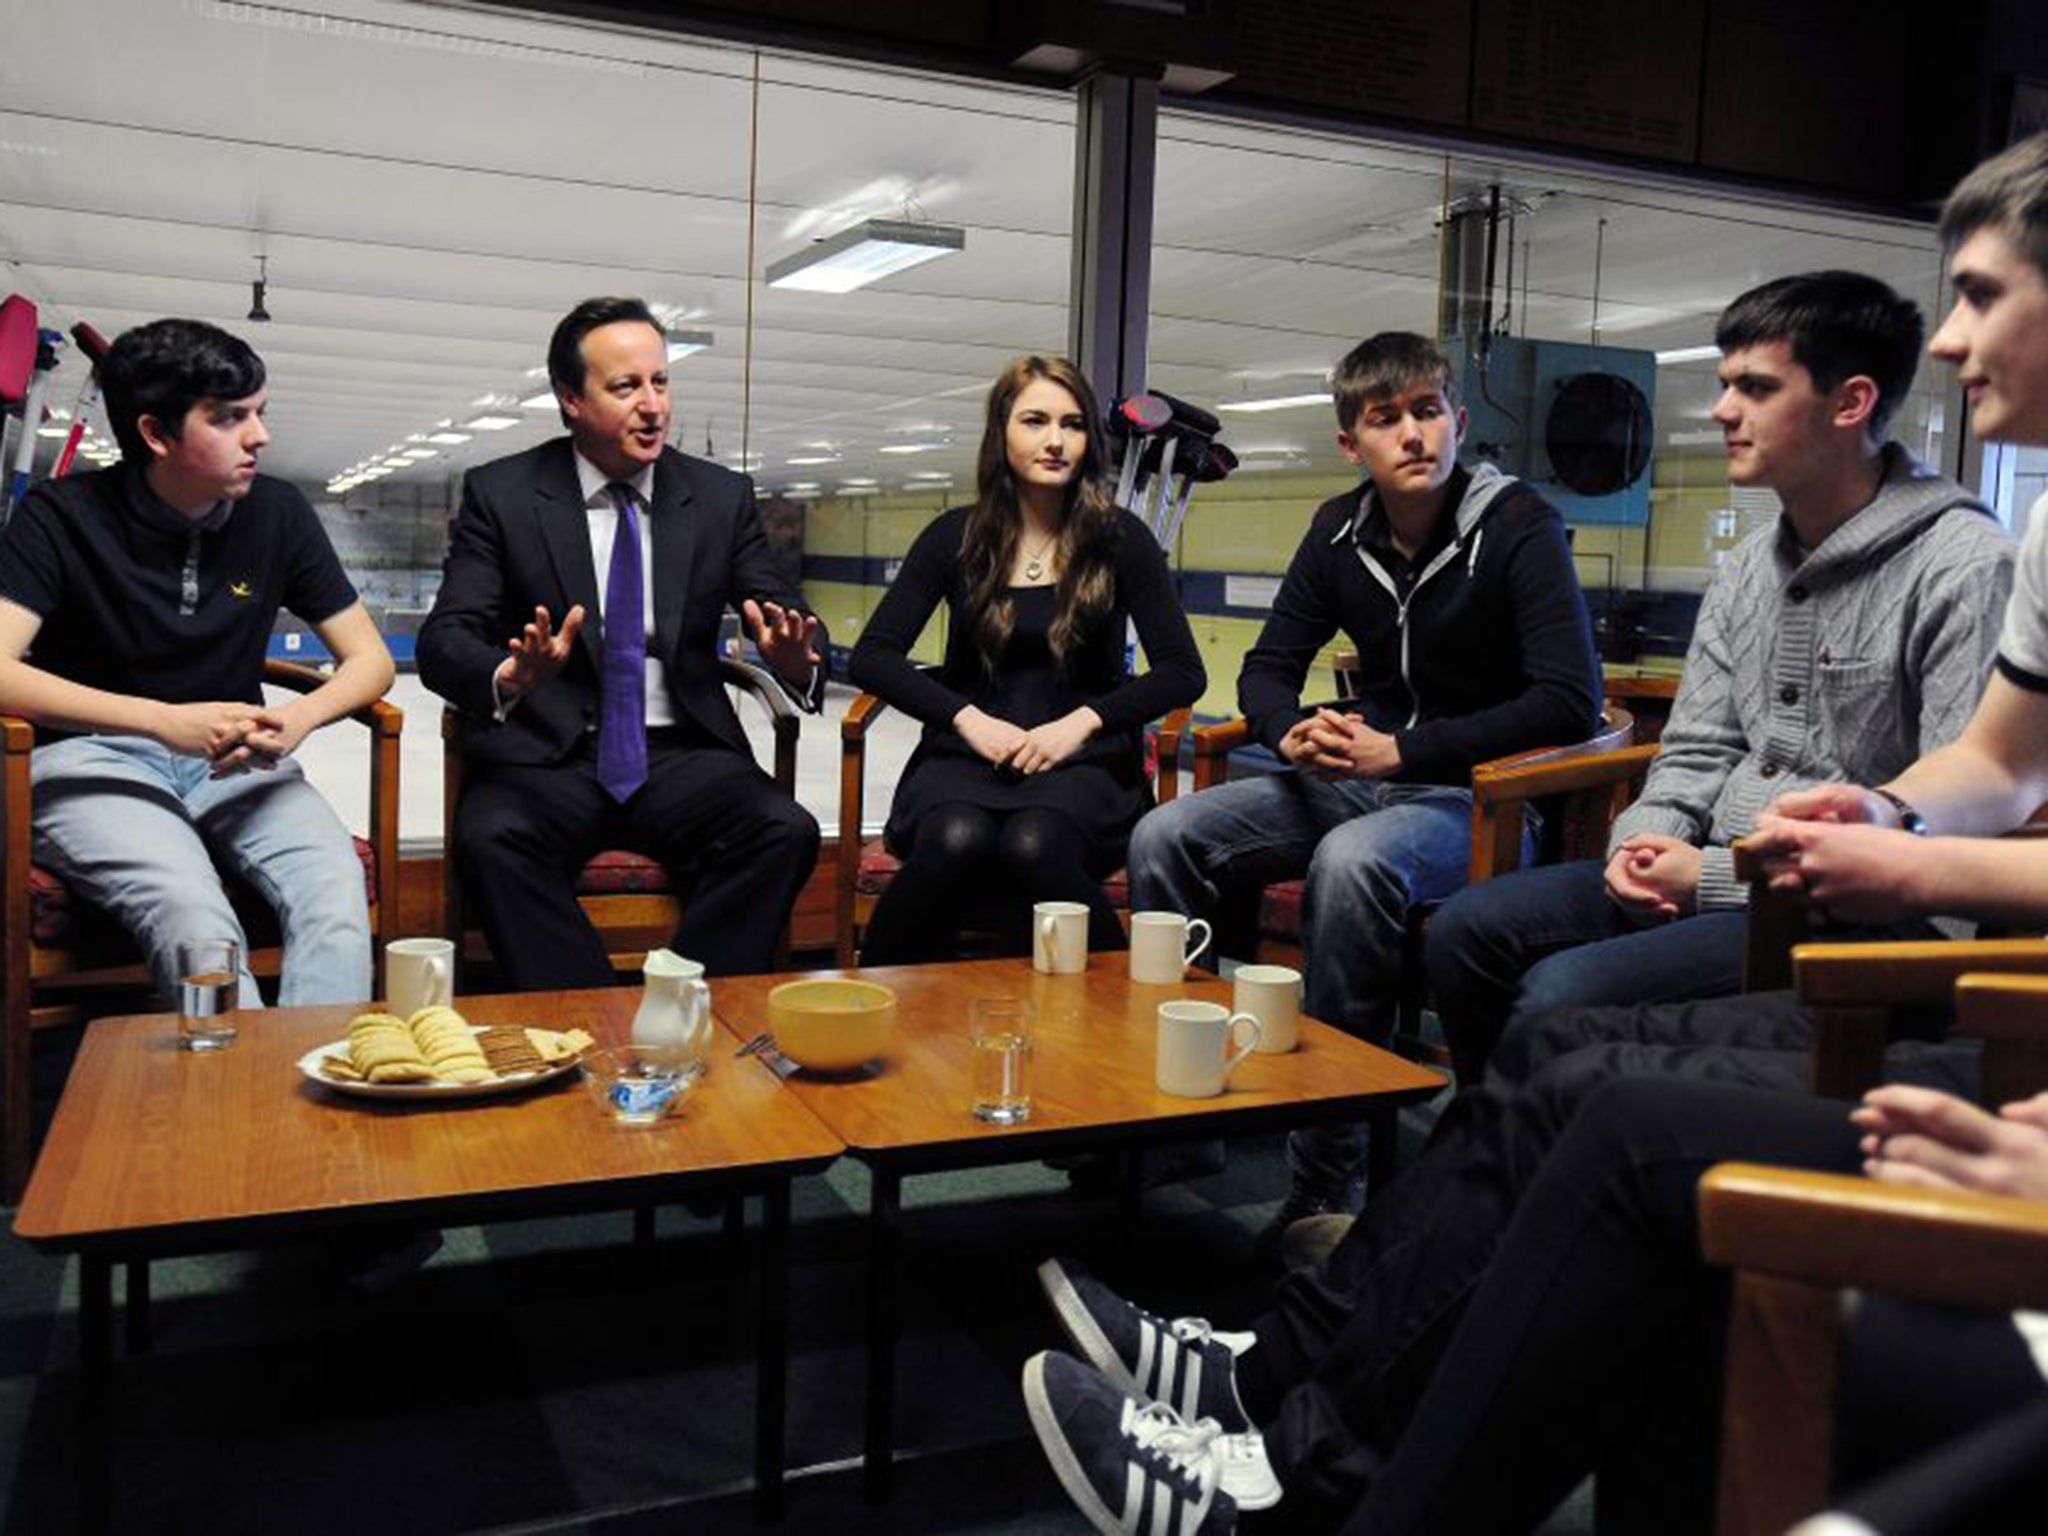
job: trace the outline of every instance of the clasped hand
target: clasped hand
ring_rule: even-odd
[[[1397,739],[1368,725],[1361,715],[1321,707],[1292,726],[1280,742],[1280,754],[1296,767],[1324,778],[1382,779],[1390,776],[1402,767]]]
[[[167,706],[160,741],[175,753],[209,759],[213,778],[227,777],[250,768],[269,770],[296,749],[310,728],[291,707],[277,709],[240,702],[223,701]]]
[[[1643,924],[1671,921],[1695,911],[1703,859],[1699,848],[1678,838],[1659,834],[1638,834],[1625,839],[1610,858],[1604,874],[1607,894],[1633,921]]]
[[[1886,802],[1868,791],[1851,785],[1833,784],[1785,795],[1765,810],[1746,843],[1761,860],[1772,889],[1801,895],[1824,919],[1873,924],[1894,921],[1923,909],[1912,893],[1926,854],[1922,840],[1891,825],[1897,817]]]
[[[974,752],[993,765],[1029,775],[1052,769],[1073,755],[1101,728],[1101,718],[1085,705],[1056,720],[1026,729],[969,705],[956,715],[953,726]]]
[[[2048,1199],[2048,1092],[2002,1106],[1995,1115],[1949,1093],[1892,1083],[1871,1091],[1850,1117],[1861,1130],[1866,1173],[1884,1182],[1923,1188],[1951,1188],[2033,1199]]]

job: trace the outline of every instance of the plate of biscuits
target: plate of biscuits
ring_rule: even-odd
[[[347,1038],[318,1046],[299,1059],[296,1066],[307,1079],[341,1093],[373,1098],[416,1100],[484,1097],[523,1090],[572,1072],[596,1041],[582,1029],[559,1031],[532,1027],[472,1025],[451,1007],[430,1006],[405,1019],[386,1013],[364,1013],[351,1022]]]

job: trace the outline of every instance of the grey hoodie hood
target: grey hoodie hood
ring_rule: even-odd
[[[1488,510],[1501,495],[1522,482],[1492,464],[1483,461],[1475,466],[1464,466],[1468,481],[1454,514],[1454,525],[1457,539],[1462,543],[1480,523]],[[1369,479],[1362,489],[1356,511],[1350,521],[1338,529],[1330,541],[1334,544],[1356,535],[1368,516],[1377,497],[1376,487]]]

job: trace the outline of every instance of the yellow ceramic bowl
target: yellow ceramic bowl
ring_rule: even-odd
[[[806,979],[775,986],[768,996],[769,1025],[779,1051],[804,1067],[826,1072],[850,1070],[882,1054],[895,1025],[896,997],[891,989],[874,982],[846,979]]]

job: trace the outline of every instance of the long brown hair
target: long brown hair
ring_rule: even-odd
[[[1008,583],[1021,533],[1022,511],[1007,457],[1007,426],[1016,397],[1034,380],[1047,379],[1071,393],[1088,427],[1084,452],[1070,484],[1058,547],[1060,564],[1055,615],[1048,638],[1054,656],[1063,666],[1084,624],[1110,610],[1115,600],[1113,538],[1118,515],[1106,484],[1102,454],[1104,426],[1094,391],[1069,360],[1032,355],[1017,358],[998,376],[988,395],[985,427],[977,464],[978,497],[962,540],[961,561],[982,664],[991,673],[1010,636],[1015,616]]]

